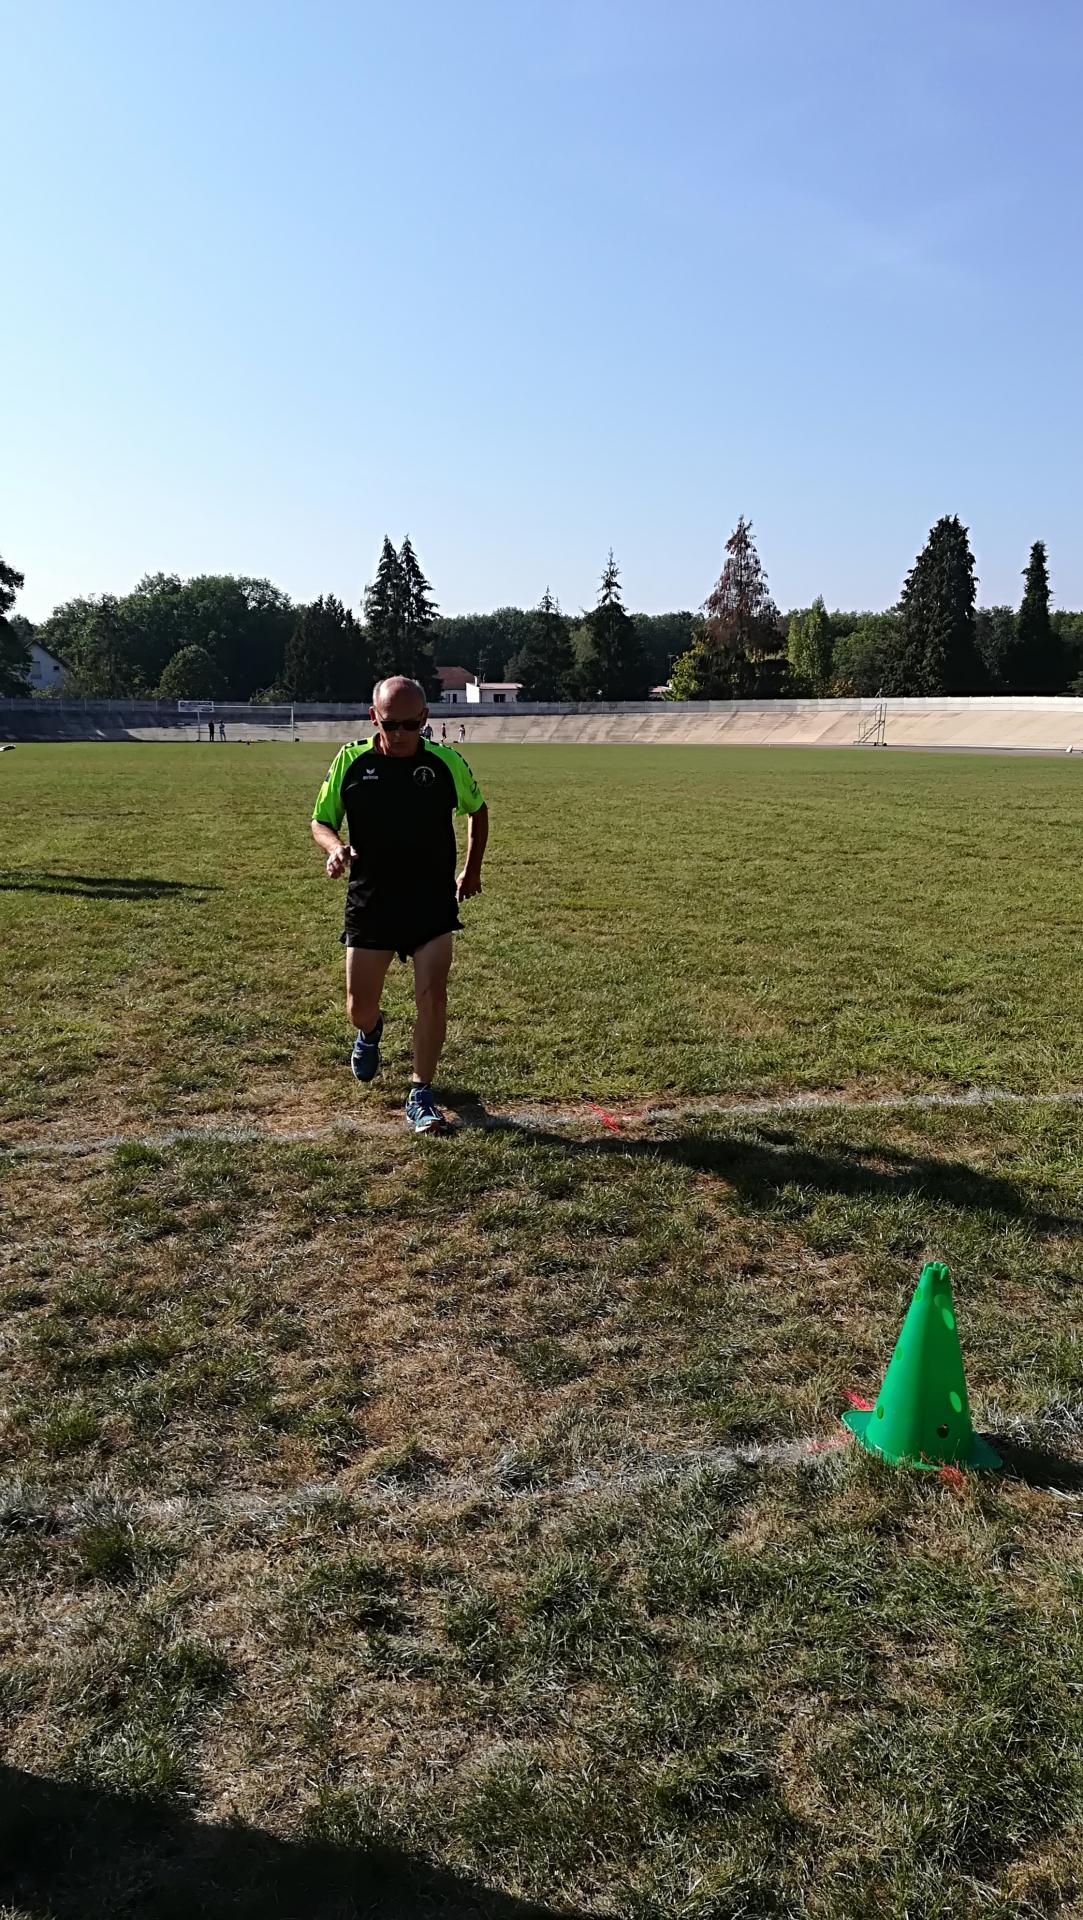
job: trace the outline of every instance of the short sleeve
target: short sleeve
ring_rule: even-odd
[[[456,811],[457,816],[470,815],[476,813],[485,803],[484,796],[472,771],[465,759],[457,751],[449,750],[455,782],[457,806]]]
[[[312,815],[313,821],[330,827],[337,832],[341,825],[345,809],[342,792],[343,778],[350,759],[347,748],[343,748],[335,758],[318,793]]]

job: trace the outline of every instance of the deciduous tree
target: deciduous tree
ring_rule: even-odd
[[[899,644],[899,617],[896,611],[880,613],[865,613],[858,618],[856,623],[834,641],[832,691],[839,695],[874,696],[884,691],[890,668]]]
[[[1005,659],[1015,644],[1016,616],[1014,609],[1006,605],[995,605],[988,608],[976,607],[974,619],[975,645],[991,687],[1004,688],[1004,674]]]
[[[225,678],[218,663],[206,649],[198,645],[191,645],[181,649],[172,656],[163,671],[157,689],[157,697],[162,700],[201,699],[215,701],[223,699],[225,692]]]
[[[821,595],[806,612],[791,616],[787,644],[787,657],[796,683],[818,696],[828,693],[832,678],[833,635],[830,620]]]
[[[24,635],[9,621],[8,617],[17,593],[24,584],[24,575],[0,559],[0,697],[24,697],[30,690],[31,651]]]
[[[326,595],[303,609],[287,644],[281,686],[283,698],[299,702],[368,704],[374,677],[365,634],[352,613],[334,595]]]

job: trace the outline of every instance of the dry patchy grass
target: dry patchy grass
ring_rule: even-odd
[[[283,1886],[318,1871],[323,1892],[280,1911],[522,1914],[531,1899],[565,1912],[642,1916],[1044,1913],[1073,1911],[1083,1800],[1078,1753],[1082,1497],[1059,1499],[1015,1476],[950,1486],[885,1471],[854,1450],[696,1471],[705,1449],[835,1433],[848,1387],[874,1387],[923,1256],[952,1261],[978,1417],[1062,1454],[1069,1490],[1083,1391],[1078,1331],[1081,1115],[1065,1108],[909,1116],[812,1115],[794,1124],[670,1124],[639,1138],[471,1132],[441,1143],[369,1138],[241,1153],[206,1141],[77,1161],[52,1192],[29,1160],[4,1168],[6,1345],[3,1700],[10,1765],[66,1784],[50,1819],[121,1821],[112,1854],[92,1850],[80,1897],[51,1882],[49,1911],[274,1913]],[[29,1843],[19,1856],[30,1887],[45,1855]]]

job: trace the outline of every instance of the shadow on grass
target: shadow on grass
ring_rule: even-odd
[[[184,882],[147,876],[92,876],[77,874],[37,874],[0,872],[0,890],[18,890],[70,895],[92,899],[129,900],[167,898],[181,891],[207,892],[220,890],[219,883],[203,882]]]
[[[1058,1492],[1068,1496],[1083,1492],[1083,1462],[1076,1461],[1042,1448],[993,1433],[982,1435],[1000,1456],[1003,1464],[1003,1476],[1039,1490]]]
[[[354,1848],[282,1840],[254,1828],[204,1823],[186,1813],[148,1800],[102,1793],[0,1766],[0,1898],[35,1920],[122,1920],[145,1916],[157,1920],[323,1920],[505,1920],[589,1920],[508,1897],[387,1846]]]
[[[610,1133],[584,1139],[539,1127],[523,1120],[490,1114],[474,1093],[450,1091],[442,1096],[461,1126],[514,1133],[574,1156],[662,1159],[723,1180],[753,1209],[771,1209],[785,1187],[805,1188],[846,1197],[867,1197],[890,1202],[912,1197],[966,1211],[986,1211],[1023,1221],[1037,1230],[1051,1232],[1078,1229],[1081,1218],[1054,1214],[1035,1206],[1032,1195],[1010,1181],[961,1162],[912,1154],[896,1148],[851,1145],[832,1151],[815,1148],[789,1130],[771,1126],[756,1127],[754,1137],[726,1137],[689,1132],[658,1136]]]

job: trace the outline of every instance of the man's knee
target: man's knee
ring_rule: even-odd
[[[379,991],[364,991],[356,987],[348,987],[346,996],[347,1014],[350,1023],[360,1030],[369,1030],[377,1018],[379,1009]]]
[[[415,1001],[419,1009],[437,1010],[447,1005],[448,981],[446,973],[433,977],[428,977],[421,981],[415,980]]]

